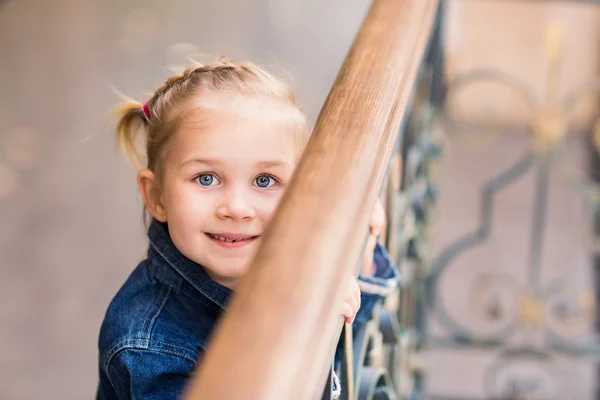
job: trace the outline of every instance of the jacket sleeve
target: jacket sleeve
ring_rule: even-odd
[[[370,317],[376,304],[386,298],[389,294],[393,292],[400,282],[400,275],[397,267],[383,244],[377,241],[374,251],[374,264],[375,266],[373,274],[369,276],[359,275],[358,282],[361,292],[361,305],[356,316],[354,326],[367,321]]]
[[[114,356],[108,368],[107,374],[119,400],[129,399],[134,400],[163,400],[178,399],[182,393],[186,383],[194,368],[194,363],[188,358],[158,351],[142,349],[124,349]]]

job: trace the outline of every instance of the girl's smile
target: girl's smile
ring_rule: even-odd
[[[245,246],[254,243],[261,235],[247,235],[243,234],[223,233],[214,234],[210,233],[205,233],[207,237],[218,245],[224,248],[237,248]]]

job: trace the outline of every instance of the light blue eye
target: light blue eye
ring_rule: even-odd
[[[267,175],[259,175],[255,180],[255,185],[261,188],[266,188],[271,186],[275,183],[275,179]]]
[[[199,183],[204,186],[212,186],[216,181],[215,177],[211,174],[203,174],[201,175],[200,175],[196,178]]]

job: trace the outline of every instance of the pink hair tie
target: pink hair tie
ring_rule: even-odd
[[[142,111],[147,121],[150,121],[150,113],[148,105],[148,102],[145,102],[142,107]]]

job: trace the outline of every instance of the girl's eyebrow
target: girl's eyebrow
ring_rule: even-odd
[[[262,161],[257,163],[256,165],[261,168],[275,167],[279,166],[290,167],[291,169],[291,165],[287,162],[280,160],[270,160],[266,161]]]
[[[192,158],[181,163],[180,168],[188,164],[203,164],[211,166],[221,166],[223,165],[221,161],[213,159]],[[255,163],[257,167],[264,168],[283,166],[286,167],[291,168],[290,163],[282,160],[266,160]]]
[[[211,166],[219,166],[223,164],[219,161],[214,159],[210,159],[192,158],[181,163],[180,167],[182,167],[188,164],[194,164],[196,163],[203,164]]]

